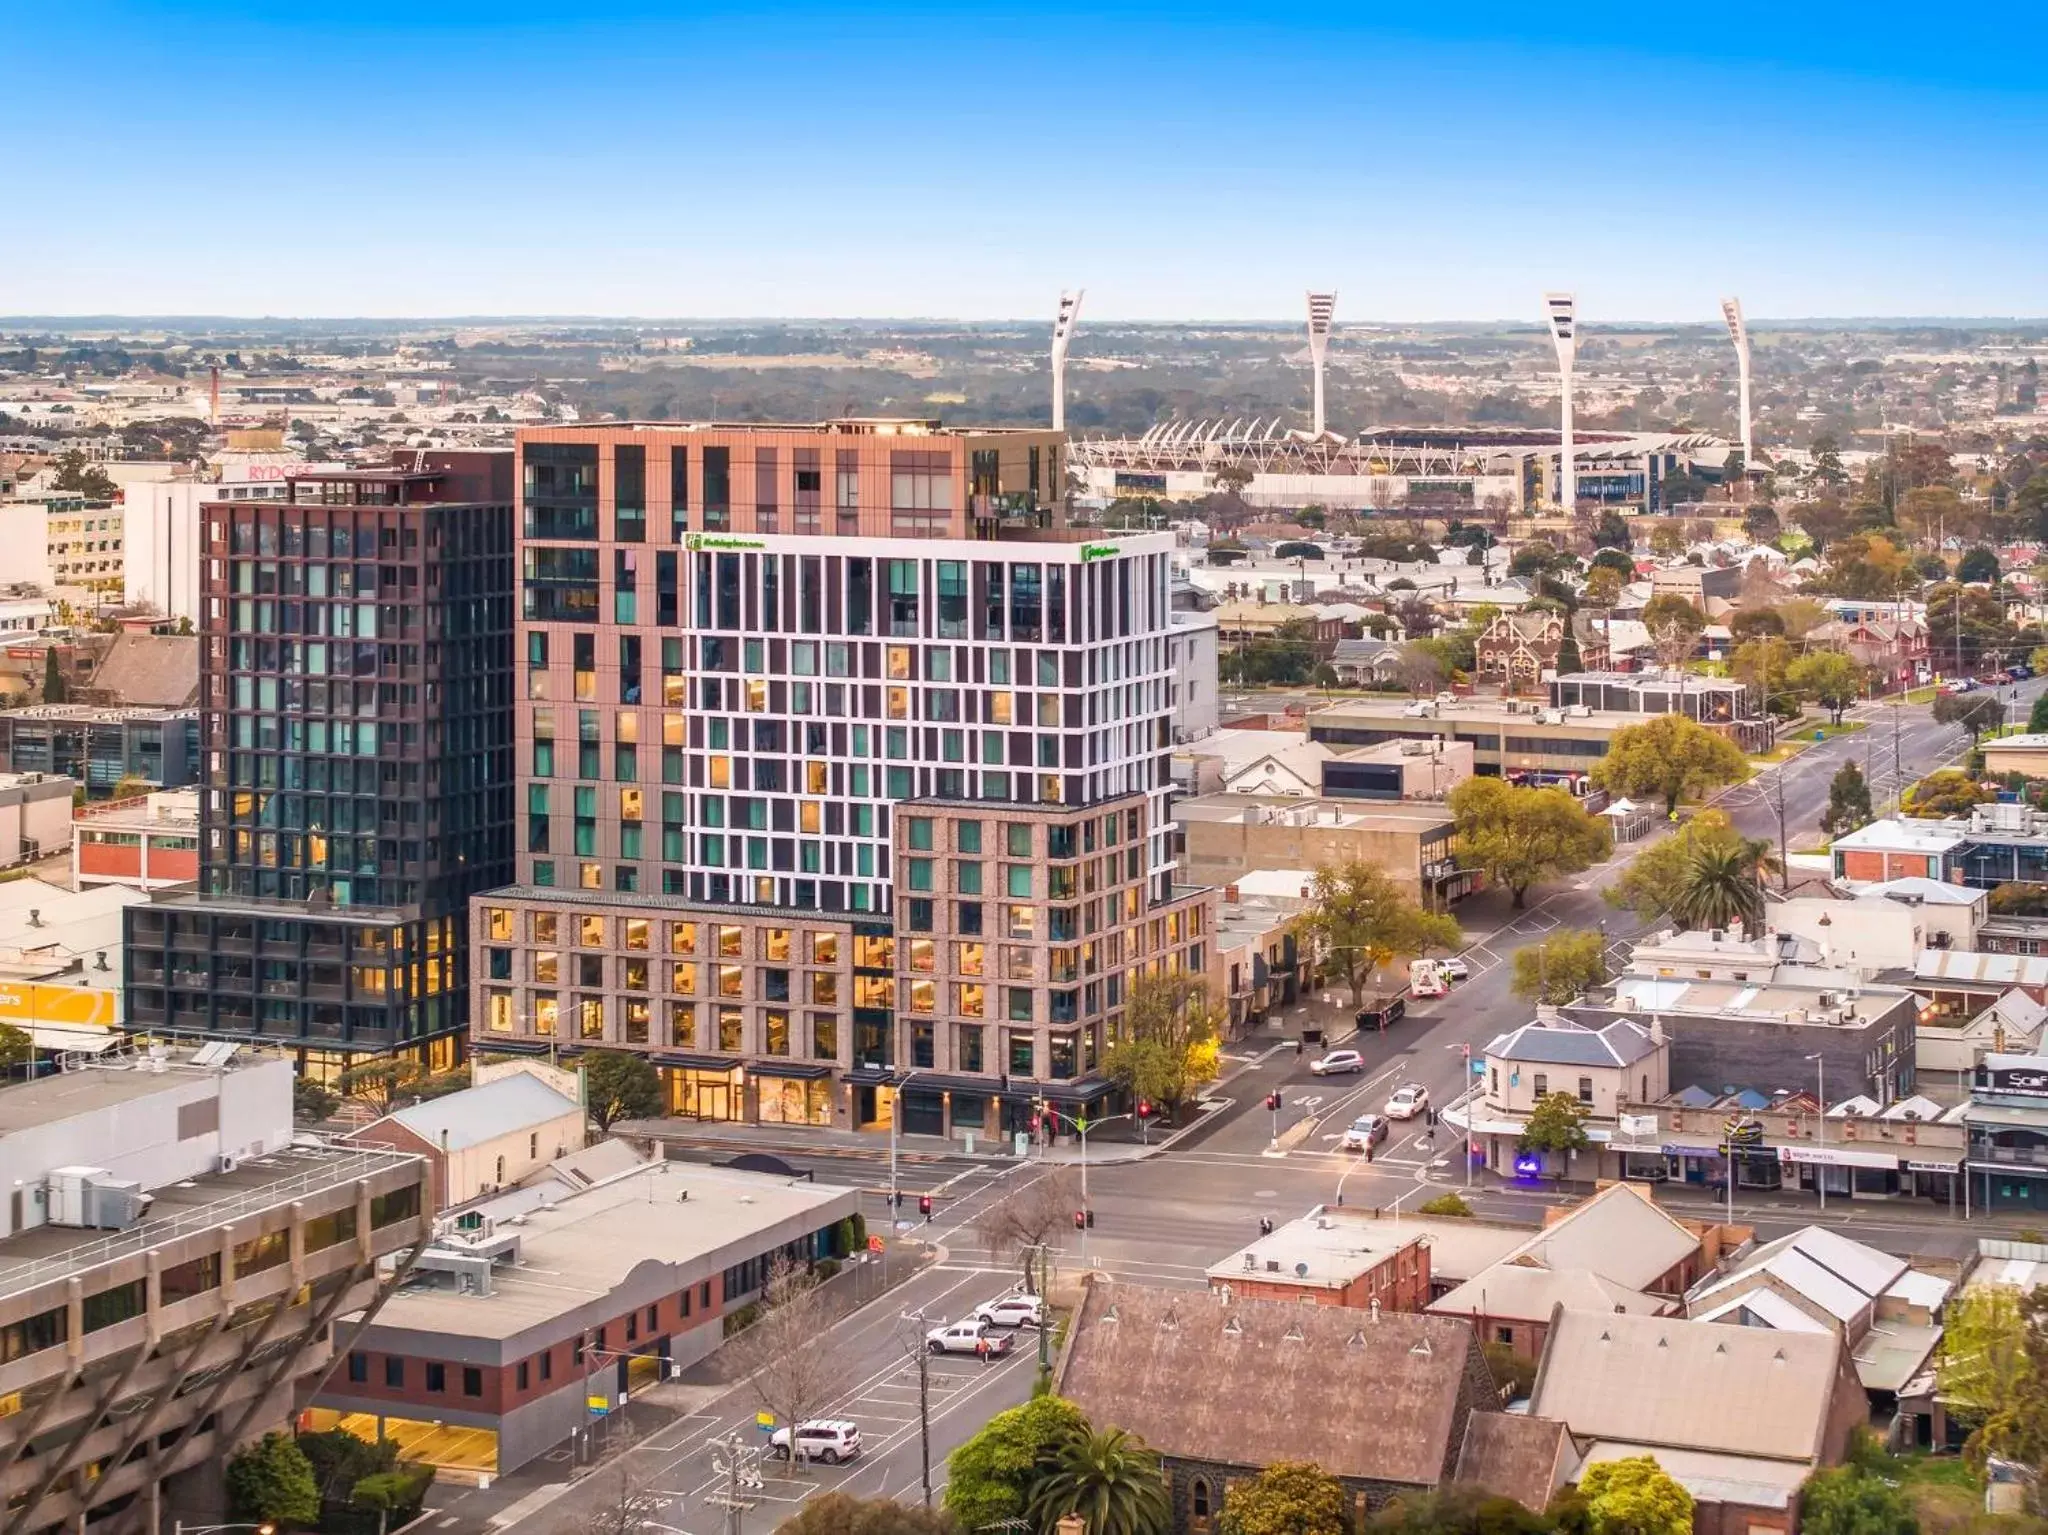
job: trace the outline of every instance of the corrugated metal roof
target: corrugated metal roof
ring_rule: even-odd
[[[577,1112],[579,1106],[533,1075],[521,1072],[400,1110],[387,1116],[434,1145],[444,1145],[451,1150],[460,1150]]]
[[[1944,980],[2009,985],[2048,986],[2048,957],[1987,953],[1958,950],[1923,950],[1915,960],[1915,976],[1922,980]]]

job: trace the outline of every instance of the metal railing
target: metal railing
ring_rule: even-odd
[[[147,1250],[190,1234],[216,1228],[242,1216],[263,1212],[300,1196],[349,1183],[383,1169],[420,1160],[409,1153],[381,1150],[357,1150],[322,1160],[298,1173],[158,1220],[145,1220],[142,1224],[44,1258],[0,1269],[0,1296],[10,1295],[48,1280],[63,1277]]]

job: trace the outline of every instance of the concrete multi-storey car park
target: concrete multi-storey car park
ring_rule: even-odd
[[[0,1215],[0,1528],[12,1535],[58,1527],[157,1532],[176,1514],[217,1509],[219,1465],[238,1444],[292,1420],[350,1332],[345,1319],[374,1311],[392,1283],[379,1264],[416,1250],[429,1234],[422,1159],[389,1151],[295,1143],[291,1068],[285,1061],[169,1053],[104,1061],[0,1091],[0,1150],[15,1186]]]
[[[604,1046],[645,1049],[665,1068],[676,1113],[845,1125],[886,1123],[905,1071],[969,1081],[903,1088],[904,1113],[925,1128],[991,1129],[1021,1114],[987,1105],[1045,1096],[1100,1097],[1090,1073],[1135,965],[1208,968],[1209,897],[1174,885],[1169,767],[1174,700],[1167,535],[1082,538],[1061,519],[1064,438],[1044,431],[949,430],[929,421],[839,421],[804,427],[646,425],[543,429],[522,434],[518,885],[477,899],[475,1038],[488,1049]]]

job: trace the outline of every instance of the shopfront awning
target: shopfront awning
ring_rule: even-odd
[[[657,1052],[651,1058],[655,1064],[708,1072],[730,1074],[740,1069],[746,1063],[729,1057],[670,1052]]]
[[[813,1080],[825,1078],[831,1074],[832,1068],[829,1064],[756,1060],[750,1065],[752,1075],[788,1079]]]
[[[97,1055],[120,1043],[127,1036],[110,1030],[94,1029],[77,1029],[38,1024],[31,1026],[29,1031],[35,1048],[61,1053]]]
[[[842,1074],[840,1081],[859,1086],[883,1086],[895,1084],[900,1080],[900,1075],[894,1068],[886,1066],[864,1066],[856,1067]]]
[[[1802,1144],[1775,1147],[1779,1162],[1855,1167],[1896,1171],[1901,1160],[1895,1151],[1862,1151],[1843,1147]]]

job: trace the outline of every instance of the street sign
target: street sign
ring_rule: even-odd
[[[755,1421],[757,1426],[764,1430],[773,1430],[776,1421],[773,1413],[765,1411],[757,1412]]]
[[[872,1254],[880,1255],[885,1249],[884,1239],[877,1235],[870,1235],[867,1240],[867,1251]]]
[[[604,1416],[609,1410],[609,1401],[605,1396],[599,1395],[587,1396],[586,1403],[588,1411],[594,1416]]]

